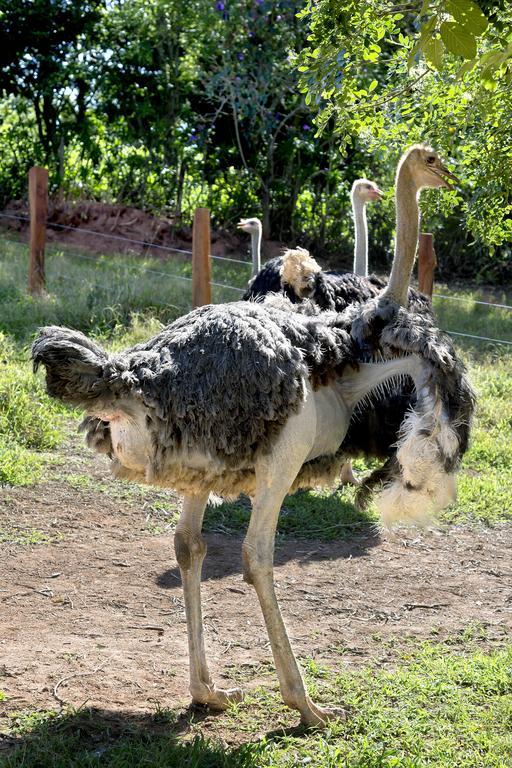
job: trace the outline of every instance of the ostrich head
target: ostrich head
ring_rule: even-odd
[[[398,166],[397,175],[407,167],[412,178],[417,191],[427,187],[432,188],[451,188],[455,185],[449,183],[449,180],[458,184],[461,181],[445,167],[438,153],[429,146],[416,144],[410,147],[403,155]]]
[[[252,235],[261,233],[262,229],[262,223],[258,218],[254,217],[255,218],[241,219],[236,227]]]
[[[367,179],[358,179],[353,182],[351,193],[352,200],[358,200],[362,203],[365,204],[369,202],[378,201],[382,199],[383,194],[377,185],[377,184]]]
[[[286,250],[283,255],[283,261],[281,277],[282,283],[290,286],[297,295],[302,298],[308,297],[313,293],[315,286],[315,277],[316,273],[320,272],[321,268],[315,260],[306,249],[299,248]]]

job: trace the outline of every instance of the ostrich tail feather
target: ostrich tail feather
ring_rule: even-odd
[[[34,369],[35,372],[41,364],[46,369],[46,383],[48,394],[66,403],[76,406],[87,407],[100,398],[104,397],[108,388],[108,384],[104,377],[104,370],[109,358],[106,352],[98,345],[79,332],[68,328],[56,326],[48,326],[40,329],[31,351]]]
[[[385,484],[377,499],[377,508],[383,523],[387,528],[398,522],[426,524],[431,516],[456,500],[456,488],[454,467],[460,450],[459,439],[454,425],[448,416],[438,388],[431,381],[421,387],[416,407],[408,413],[401,427],[396,456],[399,468],[391,482]]]

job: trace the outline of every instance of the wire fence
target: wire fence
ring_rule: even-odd
[[[512,315],[509,320],[503,316],[512,309],[512,305],[507,303],[494,302],[467,296],[454,295],[434,292],[432,297],[442,326],[452,336],[473,341],[512,346],[512,339],[504,339],[499,331],[504,328],[512,333]],[[187,257],[184,263],[190,270],[192,250],[164,245],[147,240],[127,237],[97,230],[61,224],[56,222],[47,222],[47,229],[78,233],[82,236],[102,239],[144,249]],[[241,296],[244,292],[249,275],[238,268],[251,268],[252,261],[210,254],[214,267],[214,274],[219,271],[225,279],[235,281],[238,285],[218,279],[212,279],[209,284],[222,292],[216,299],[222,301],[227,299],[223,291],[231,292],[236,296]],[[472,325],[477,324],[478,328],[469,327],[464,329],[452,330],[449,326],[453,324],[453,313],[447,309],[449,303],[466,304],[472,312],[481,307],[494,314],[493,320],[486,320],[485,330],[497,331],[489,335],[469,331],[482,329],[482,321],[477,317]],[[174,263],[174,271],[166,271],[149,266],[121,261],[119,256],[116,260],[118,270],[124,270],[126,274],[161,278],[191,285],[193,279],[191,274],[178,273]],[[88,262],[98,268],[100,257],[74,250],[66,251],[66,256]],[[50,282],[73,282],[76,278],[64,274],[62,270],[54,275],[51,268],[51,259],[48,259],[49,268],[48,275]],[[155,296],[154,306],[171,307],[180,310],[190,309],[190,302],[173,303],[172,301],[158,302]],[[0,218],[29,223],[29,216],[0,212]],[[65,248],[64,243],[47,243],[48,251]],[[110,259],[108,266],[109,270],[114,262]],[[166,266],[172,263],[171,259],[165,262]],[[465,321],[469,320],[466,312]],[[461,318],[460,312],[456,317]],[[232,271],[231,264],[236,271]],[[113,257],[111,253],[106,255]]]

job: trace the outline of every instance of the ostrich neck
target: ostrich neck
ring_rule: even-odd
[[[353,270],[356,275],[368,277],[368,234],[366,212],[366,204],[353,196],[352,202],[355,230],[355,244]]]
[[[261,266],[261,239],[262,235],[260,227],[255,231],[251,232],[251,241],[252,263],[252,274],[253,276],[257,275],[260,270]]]
[[[408,290],[417,248],[419,228],[419,220],[418,191],[408,167],[404,165],[399,170],[396,183],[396,230],[395,253],[388,285],[384,292],[385,296],[394,300],[403,306],[407,306],[408,300]]]

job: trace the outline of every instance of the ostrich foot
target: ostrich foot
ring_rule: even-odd
[[[243,700],[243,691],[239,688],[224,689],[218,688],[214,685],[203,685],[197,690],[192,690],[193,703],[208,707],[214,710],[224,710],[228,707],[230,703],[237,703]]]
[[[344,721],[347,719],[347,711],[341,707],[329,706],[322,707],[311,701],[308,696],[305,706],[300,708],[301,718],[301,723],[308,727],[314,727],[321,728],[326,726],[329,721],[336,719]]]
[[[340,474],[340,478],[341,484],[350,484],[355,486],[359,486],[361,482],[354,474],[352,466],[352,462],[348,459],[342,466]]]

